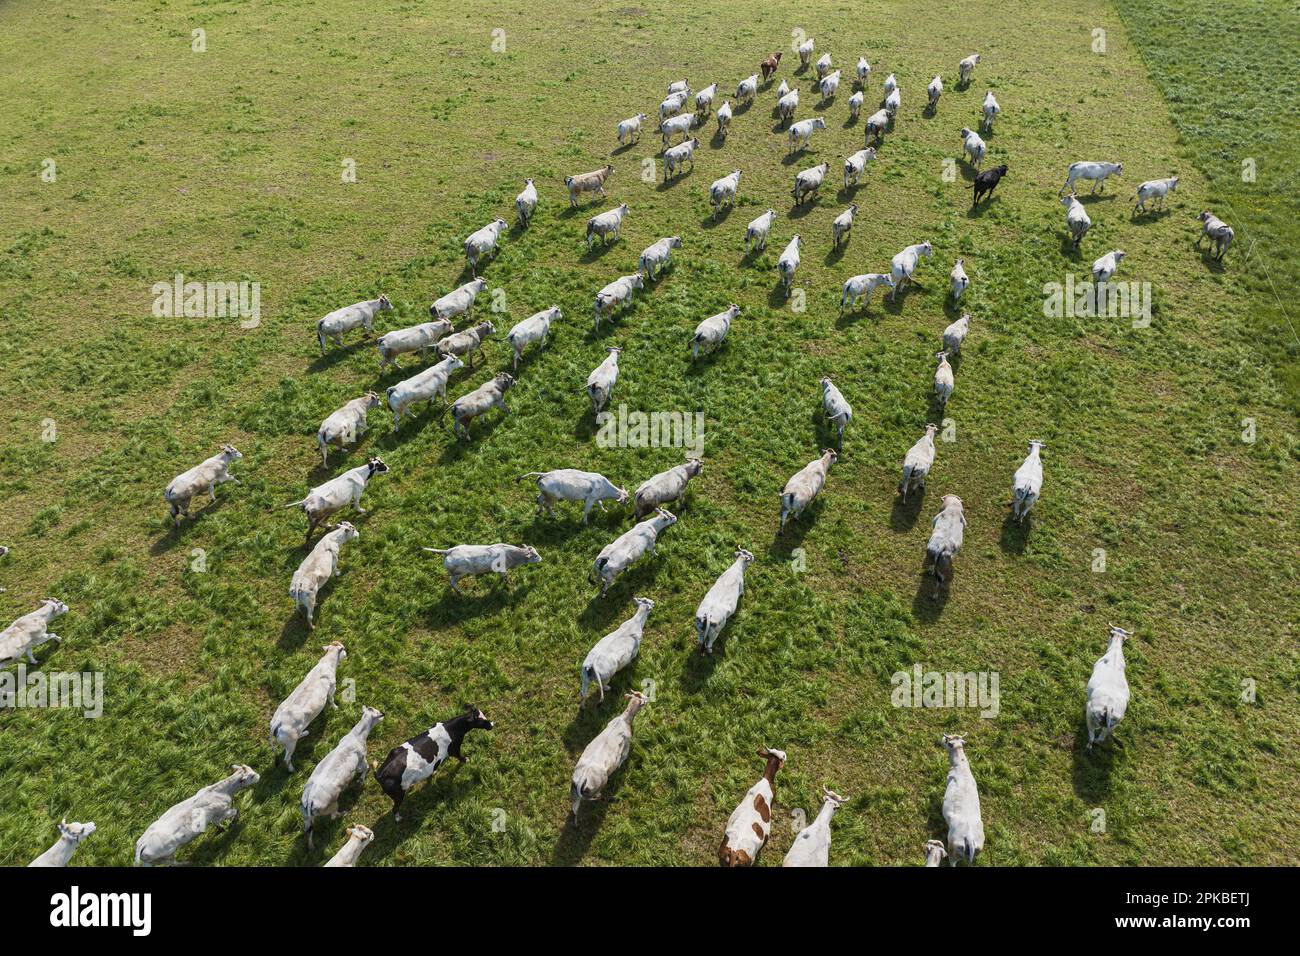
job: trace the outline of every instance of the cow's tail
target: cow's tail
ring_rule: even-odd
[[[439,549],[427,547],[423,547],[422,550],[428,552],[437,554],[444,555],[448,553],[450,549]]]
[[[532,472],[526,473],[519,476],[514,480],[518,481],[532,477],[540,477],[547,473]]]

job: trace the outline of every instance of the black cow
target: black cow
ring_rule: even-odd
[[[462,715],[440,723],[393,749],[374,774],[384,792],[393,800],[393,819],[400,821],[399,809],[408,791],[417,783],[430,777],[448,757],[453,757],[463,764],[461,745],[466,734],[473,729],[492,730],[494,725],[482,712],[467,704]]]
[[[981,172],[977,175],[973,183],[973,197],[972,210],[976,207],[982,195],[987,193],[990,198],[994,189],[1000,180],[1007,172],[1006,164]]]

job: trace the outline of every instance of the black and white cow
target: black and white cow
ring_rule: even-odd
[[[391,751],[383,763],[374,774],[384,792],[393,800],[393,819],[400,821],[399,809],[408,791],[417,783],[429,778],[449,756],[455,758],[461,763],[465,762],[460,749],[465,736],[472,729],[492,730],[494,725],[479,709],[467,704],[462,715],[436,724],[427,731],[417,735]]]

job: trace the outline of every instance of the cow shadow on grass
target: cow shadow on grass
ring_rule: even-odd
[[[679,183],[693,177],[694,173],[694,167],[693,165],[688,169],[683,169],[678,171],[670,178],[666,178],[658,183],[656,186],[656,192],[664,192],[671,189]]]
[[[516,568],[514,577],[505,577],[492,573],[461,579],[458,583],[461,590],[458,592],[450,587],[449,578],[441,582],[445,588],[441,597],[429,607],[425,615],[430,625],[458,624],[489,614],[498,614],[514,602],[525,600],[534,587],[533,583],[520,580],[519,572],[530,570],[524,567]]]
[[[728,654],[729,634],[725,630],[715,641],[711,654],[700,654],[698,639],[691,639],[688,655],[682,666],[679,678],[679,686],[683,693],[690,695],[700,693],[708,684],[720,660]]]
[[[910,493],[908,500],[904,502],[901,494],[895,494],[890,517],[890,529],[897,533],[905,533],[909,531],[916,525],[923,511],[925,494],[925,490],[919,489]]]
[[[731,210],[735,207],[727,204],[715,213],[711,213],[703,218],[700,222],[700,227],[706,230],[711,230],[726,223],[730,217]]]
[[[982,205],[973,203],[971,207],[967,210],[966,219],[974,219],[981,218],[988,210],[993,203],[998,201],[998,197],[994,195],[984,197]]]
[[[619,146],[610,151],[609,156],[614,157],[622,155],[633,149],[635,147],[641,143],[639,138]]]
[[[1119,194],[1114,192],[1108,193],[1090,191],[1076,196],[1080,203],[1085,205],[1089,205],[1096,202],[1107,201],[1112,201],[1118,198]]]
[[[567,811],[564,823],[552,852],[551,866],[573,866],[579,864],[585,856],[593,839],[603,824],[609,805],[616,798],[612,795],[621,788],[626,768],[626,763],[608,784],[601,800],[581,802],[577,821]]]
[[[308,366],[308,373],[315,373],[331,369],[347,359],[361,349],[374,346],[376,340],[374,336],[366,335],[351,343],[346,343],[341,347],[327,341],[326,354],[316,356]]]
[[[240,819],[228,824],[221,832],[216,832],[215,828],[194,844],[193,852],[184,860],[177,863],[178,866],[187,867],[191,866],[202,867],[214,865],[222,859],[239,836],[243,825],[244,808],[241,807]]]
[[[1101,804],[1111,795],[1112,779],[1116,756],[1114,737],[1101,744],[1096,745],[1090,750],[1087,746],[1087,729],[1085,720],[1076,731],[1073,742],[1072,784],[1076,795],[1094,806]]]
[[[155,557],[167,553],[178,545],[186,543],[191,531],[199,520],[205,517],[214,516],[221,511],[225,504],[225,497],[219,493],[216,502],[206,500],[202,507],[196,509],[191,503],[191,509],[188,517],[183,516],[179,525],[174,524],[170,516],[165,517],[169,527],[150,545],[150,554]]]
[[[1076,246],[1073,239],[1068,231],[1064,231],[1061,235],[1061,243],[1060,250],[1062,255],[1068,259],[1076,263],[1084,261],[1081,245]]]
[[[728,135],[720,129],[714,131],[714,133],[709,142],[710,147],[716,150],[722,148],[725,144]]]
[[[1018,522],[1012,514],[1008,513],[1002,525],[999,544],[1004,553],[1020,555],[1024,553],[1027,540],[1032,527],[1032,514],[1025,517],[1024,523]]]
[[[605,256],[607,252],[616,247],[621,243],[621,237],[620,240],[611,243],[603,240],[603,239],[588,247],[579,258],[579,262],[586,264],[597,262]]]
[[[487,440],[507,416],[498,409],[493,409],[485,421],[475,420],[476,424],[466,426],[467,429],[473,429],[468,440],[456,435],[453,430],[451,438],[444,448],[439,458],[440,465],[446,466],[459,462],[466,454],[477,450],[475,444]]]
[[[432,813],[448,810],[472,791],[478,780],[471,772],[468,776],[462,774],[463,764],[449,757],[447,764],[437,770],[429,780],[415,786],[407,793],[400,810],[402,817],[401,821],[395,820],[390,808],[381,818],[370,825],[376,839],[366,854],[369,859],[381,859],[389,855],[398,845],[418,832],[426,816]],[[469,753],[466,760],[472,760],[474,755]],[[347,818],[342,816],[338,822],[343,823]]]
[[[779,310],[784,310],[790,302],[790,295],[786,290],[782,282],[779,279],[769,294],[767,303],[769,308]]]
[[[811,161],[817,159],[818,154],[814,151],[810,153],[810,147],[803,147],[792,152],[788,152],[782,157],[781,163],[787,167],[806,162],[812,167],[818,164]]]
[[[933,623],[940,618],[947,604],[955,575],[944,585],[939,585],[936,577],[927,569],[922,571],[912,603],[912,611],[915,619],[924,623]]]
[[[823,261],[826,266],[832,266],[838,263],[843,258],[847,251],[849,241],[845,240],[838,246],[832,246],[825,256]]]
[[[788,519],[784,531],[779,528],[779,495],[773,495],[777,505],[776,518],[778,528],[768,548],[768,558],[787,564],[795,558],[794,551],[801,549],[807,535],[812,529],[821,513],[824,504],[820,496],[811,503],[797,519]]]

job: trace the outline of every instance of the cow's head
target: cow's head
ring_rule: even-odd
[[[82,823],[78,822],[68,823],[65,816],[57,827],[60,837],[77,844],[97,831],[96,824],[92,822]]]
[[[493,722],[487,718],[483,712],[472,705],[466,704],[464,707],[464,717],[469,728],[476,729],[493,730],[494,726]]]

